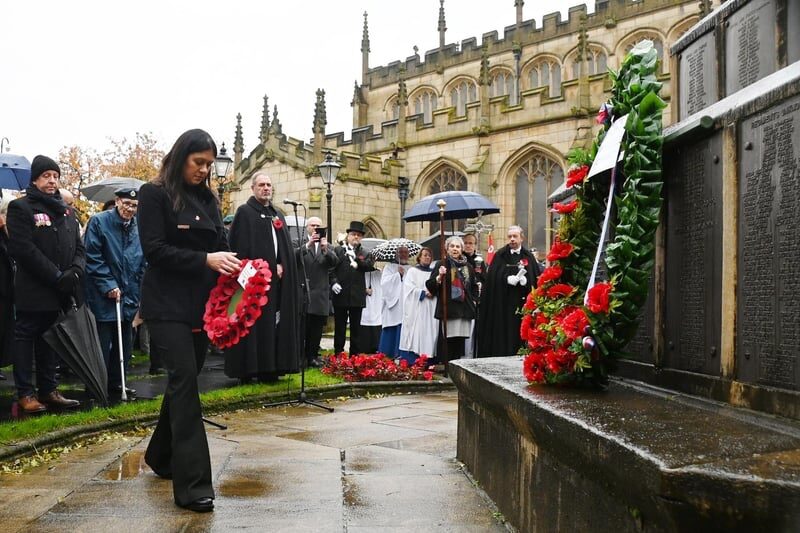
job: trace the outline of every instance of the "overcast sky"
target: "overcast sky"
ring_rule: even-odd
[[[362,13],[368,11],[371,46],[370,68],[412,56],[414,44],[423,53],[438,46],[438,0],[337,0],[250,1],[156,0],[90,2],[81,0],[11,0],[0,2],[0,138],[8,137],[11,152],[31,158],[40,152],[55,158],[61,146],[79,145],[101,151],[109,146],[107,138],[133,138],[136,132],[152,132],[166,150],[183,130],[195,127],[207,129],[218,142],[232,145],[237,111],[242,113],[246,156],[255,146],[259,130],[263,93],[269,96],[270,107],[277,104],[284,133],[305,140],[310,139],[316,88],[326,89],[328,133],[345,131],[348,139],[352,125],[351,100],[354,80],[360,80]],[[501,39],[504,27],[515,23],[514,0],[449,0],[445,2],[448,44],[497,29]],[[560,8],[565,19],[568,6],[580,3],[576,0],[526,1],[524,19],[535,18],[539,27],[543,14]]]

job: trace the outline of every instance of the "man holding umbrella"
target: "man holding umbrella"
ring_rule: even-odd
[[[24,197],[15,200],[9,205],[7,223],[9,237],[8,250],[18,267],[15,280],[16,312],[14,359],[14,375],[19,405],[24,413],[43,412],[47,407],[66,408],[79,406],[79,401],[67,399],[57,390],[56,370],[58,357],[41,337],[55,323],[61,310],[70,305],[73,298],[82,300],[80,286],[85,264],[84,247],[80,239],[78,222],[72,209],[63,202],[59,193],[60,168],[55,161],[39,154],[31,164],[31,182]],[[38,397],[34,396],[33,373],[34,357],[36,362]]]
[[[130,360],[133,341],[133,331],[132,322],[139,307],[141,283],[145,268],[145,262],[139,238],[137,223],[135,215],[138,208],[138,193],[135,188],[127,187],[116,190],[115,209],[99,213],[90,219],[85,232],[86,268],[88,280],[85,287],[86,299],[95,317],[102,351],[108,373],[108,387],[110,393],[122,393],[123,382],[119,355],[121,350],[124,356],[124,365],[126,369]],[[134,389],[126,389],[126,395],[135,394]],[[118,344],[121,332],[122,345]],[[117,309],[120,313],[118,322]]]

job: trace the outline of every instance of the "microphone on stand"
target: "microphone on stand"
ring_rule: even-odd
[[[288,205],[297,206],[299,206],[304,205],[300,202],[298,202],[288,199],[288,198],[283,200],[283,204]]]

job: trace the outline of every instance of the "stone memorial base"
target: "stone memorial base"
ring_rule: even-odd
[[[636,382],[613,379],[607,391],[529,386],[522,375],[522,361],[517,357],[453,361],[449,372],[459,392],[457,455],[512,525],[525,531],[800,531],[800,424],[790,421],[652,387]]]

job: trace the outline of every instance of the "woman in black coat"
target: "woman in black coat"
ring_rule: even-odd
[[[449,360],[457,359],[464,356],[465,340],[470,334],[471,322],[475,317],[475,297],[478,288],[476,276],[472,267],[463,254],[463,240],[457,236],[452,236],[446,240],[447,257],[443,263],[438,261],[425,285],[431,294],[439,295],[434,317],[441,321],[444,316],[441,288],[444,282],[447,305],[446,321],[447,335],[447,359],[442,361],[446,365]]]
[[[219,273],[232,274],[240,270],[240,261],[228,251],[216,197],[206,183],[217,152],[216,144],[205,131],[196,129],[182,134],[165,157],[158,178],[139,190],[139,235],[148,266],[143,279],[140,313],[149,328],[153,348],[157,350],[168,373],[168,381],[157,426],[146,451],[145,460],[158,476],[173,479],[173,492],[176,505],[198,512],[212,511],[214,495],[208,445],[202,418],[197,381],[197,376],[202,368],[209,341],[202,329],[202,318],[206,301]]]

